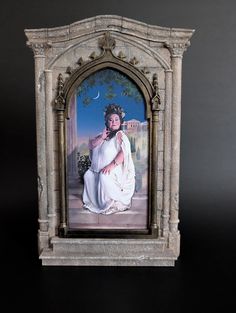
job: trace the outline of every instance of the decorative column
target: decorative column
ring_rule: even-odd
[[[34,53],[35,67],[35,89],[36,111],[36,129],[37,151],[38,175],[38,184],[39,220],[38,218],[39,226],[39,233],[38,235],[39,245],[40,252],[43,248],[48,246],[48,209],[47,188],[46,157],[46,149],[45,140],[46,136],[45,113],[45,92],[44,85],[45,51],[45,49],[51,46],[47,43],[37,43],[27,42],[27,45],[32,49]]]
[[[172,117],[171,124],[172,122],[171,149],[171,184],[170,188],[171,192],[170,201],[170,217],[169,224],[171,233],[177,233],[179,220],[178,218],[179,214],[179,183],[180,161],[180,135],[181,127],[181,92],[182,70],[182,61],[183,53],[188,45],[188,43],[169,43],[168,47],[171,53],[171,65],[173,72],[172,98]]]
[[[60,189],[60,230],[60,234],[64,234],[66,230],[66,213],[65,186],[66,182],[65,167],[65,153],[64,149],[65,143],[65,105],[66,101],[65,101],[63,88],[64,86],[64,82],[61,72],[58,77],[57,96],[55,100],[55,108],[57,111],[57,116],[59,132],[58,137],[59,141],[58,143],[59,153],[59,157]]]
[[[164,198],[163,202],[164,206],[162,213],[162,236],[165,237],[168,235],[169,229],[170,205],[170,198],[171,190],[170,186],[171,164],[171,116],[172,94],[172,69],[165,69],[165,105],[164,128],[164,170]]]
[[[152,185],[151,204],[152,210],[151,221],[151,225],[152,231],[154,235],[159,231],[158,226],[160,229],[160,216],[158,216],[157,207],[158,207],[157,202],[157,193],[158,171],[158,140],[157,136],[158,132],[158,116],[160,108],[160,97],[158,91],[158,79],[157,74],[153,74],[153,83],[154,95],[151,101],[152,119]]]
[[[53,167],[54,161],[54,146],[55,144],[53,138],[53,114],[52,97],[53,99],[52,90],[52,70],[45,70],[45,103],[46,109],[45,107],[46,115],[46,147],[47,153],[46,157],[47,167],[47,181],[48,189],[47,187],[48,207],[48,211],[49,235],[50,237],[55,236],[56,224],[56,218],[55,195],[55,180],[54,165]]]

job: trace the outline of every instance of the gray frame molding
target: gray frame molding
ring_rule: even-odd
[[[38,185],[39,230],[38,237],[39,255],[43,265],[95,265],[172,266],[179,255],[180,236],[178,228],[179,218],[179,172],[180,136],[182,61],[183,54],[189,45],[189,41],[195,30],[189,29],[169,28],[150,25],[119,16],[102,15],[80,21],[67,26],[51,28],[35,29],[26,29],[27,44],[34,51],[35,69],[36,127],[37,135]],[[57,96],[57,78],[61,72],[66,79],[70,74],[68,68],[75,68],[77,62],[86,60],[93,57],[90,53],[99,53],[97,42],[108,30],[117,43],[115,54],[122,53],[129,56],[136,68],[146,76],[152,86],[153,78],[156,73],[161,103],[156,113],[157,121],[155,133],[158,139],[156,153],[157,157],[155,202],[157,203],[156,218],[158,226],[158,237],[153,239],[115,238],[111,239],[99,238],[58,238],[58,231],[60,220],[60,204],[61,192],[59,180],[59,165],[58,135],[61,131],[54,106],[54,101]],[[138,59],[140,63],[136,63],[134,56]]]

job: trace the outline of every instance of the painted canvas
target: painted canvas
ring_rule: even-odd
[[[70,117],[66,126],[67,156],[67,189],[68,223],[70,229],[147,229],[148,217],[148,188],[149,128],[145,110],[146,104],[141,92],[135,83],[126,75],[114,69],[106,68],[90,75],[78,86],[70,100]]]

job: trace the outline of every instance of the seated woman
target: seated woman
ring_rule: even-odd
[[[83,197],[84,207],[95,213],[109,214],[129,209],[131,206],[131,200],[134,192],[135,184],[135,170],[131,154],[130,143],[126,135],[121,129],[121,125],[123,122],[124,113],[122,108],[115,104],[110,104],[105,111],[105,123],[106,127],[103,132],[90,141],[89,143],[91,166],[84,175],[84,186]]]

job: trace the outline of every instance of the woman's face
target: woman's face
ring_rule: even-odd
[[[119,129],[121,124],[120,120],[119,115],[115,114],[111,114],[108,119],[108,128],[112,131],[118,130]]]

